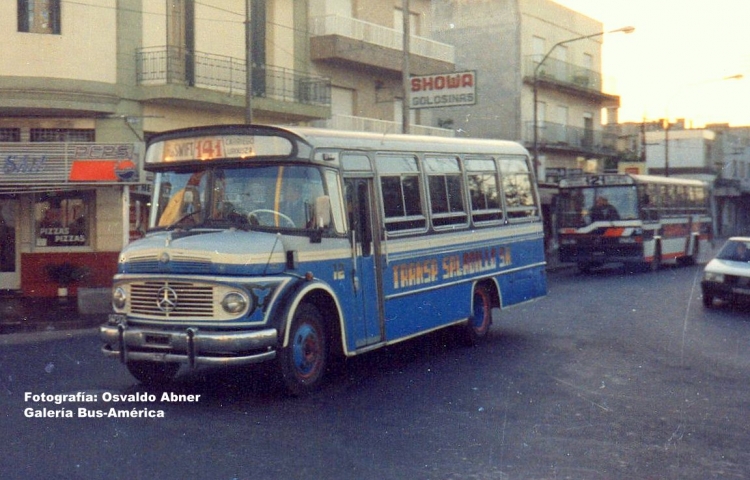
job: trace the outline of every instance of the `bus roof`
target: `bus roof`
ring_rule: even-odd
[[[457,153],[493,154],[502,153],[528,155],[528,151],[520,143],[504,140],[444,137],[389,133],[383,134],[364,132],[344,131],[323,129],[308,127],[282,127],[288,131],[304,139],[317,148],[346,148],[375,151],[400,150],[410,150],[443,153]]]
[[[640,183],[654,183],[674,185],[702,186],[706,186],[706,182],[700,180],[676,177],[669,177],[650,175],[631,174],[630,176]]]
[[[643,184],[677,185],[686,186],[705,187],[707,184],[701,180],[689,179],[677,177],[667,177],[651,175],[631,174],[589,174],[560,179],[559,187],[564,188],[579,188],[590,187],[617,186]]]
[[[173,139],[200,136],[238,135],[258,133],[266,135],[277,135],[296,140],[313,148],[333,148],[372,151],[414,151],[442,153],[496,154],[528,155],[528,151],[519,143],[505,140],[442,137],[399,134],[382,134],[363,132],[333,130],[309,127],[252,125],[212,125],[167,131],[157,134],[149,141],[149,145]]]

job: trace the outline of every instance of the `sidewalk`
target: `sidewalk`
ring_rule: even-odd
[[[79,312],[77,302],[75,297],[61,299],[55,298],[37,298],[23,297],[18,294],[2,292],[0,296],[0,334],[86,329],[98,326],[106,322],[107,314],[83,314]]]

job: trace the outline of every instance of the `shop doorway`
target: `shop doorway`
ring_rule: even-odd
[[[18,204],[17,200],[0,198],[0,291],[5,290],[16,290],[20,289],[20,280],[18,254],[16,237],[17,233]]]

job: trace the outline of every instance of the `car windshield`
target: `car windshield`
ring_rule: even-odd
[[[741,261],[746,262],[750,261],[750,255],[749,250],[750,246],[750,242],[735,240],[728,240],[719,252],[716,258],[724,260]]]
[[[324,194],[323,183],[319,169],[307,166],[266,166],[250,168],[214,168],[195,171],[161,172],[157,176],[152,219],[152,227],[161,229],[202,227],[215,228],[229,227],[248,228],[257,227],[275,229],[303,229],[312,227],[312,209],[316,198]]]
[[[577,188],[561,189],[558,203],[559,221],[561,227],[580,227],[599,221],[632,220],[638,218],[636,187],[631,185],[618,186],[591,188]]]

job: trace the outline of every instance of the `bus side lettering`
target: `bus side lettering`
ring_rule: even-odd
[[[438,265],[437,260],[433,259],[406,263],[395,266],[393,270],[394,280],[394,288],[401,288],[432,283],[438,280]]]

